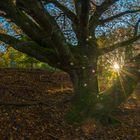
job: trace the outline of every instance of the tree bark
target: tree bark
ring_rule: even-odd
[[[95,61],[93,60],[94,63],[86,63],[86,67],[83,63],[82,66],[75,66],[75,69],[70,72],[70,76],[73,84],[75,96],[74,95],[73,100],[72,105],[73,103],[72,112],[68,115],[70,115],[70,120],[72,120],[75,122],[81,121],[88,116],[92,115],[91,114],[91,110],[94,105],[95,105],[97,98],[98,92],[99,92],[98,88],[98,84],[97,67],[97,58]]]

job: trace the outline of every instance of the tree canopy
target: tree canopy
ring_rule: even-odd
[[[97,35],[101,32],[107,32],[108,28],[112,28],[110,27],[116,28],[121,25],[130,26],[131,23],[135,31],[133,31],[135,36],[128,40],[114,44],[103,49],[98,49],[100,55],[111,51],[119,47],[127,45],[128,43],[132,43],[139,39],[138,30],[140,20],[138,19],[139,15],[139,1],[137,0],[133,2],[128,0],[123,1],[113,0],[98,1],[94,0],[82,1],[79,0],[75,1],[70,0],[68,1],[46,0],[34,1],[30,0],[26,1],[20,0],[15,1],[13,0],[7,0],[0,3],[1,16],[7,19],[10,24],[15,24],[16,28],[21,30],[29,39],[29,41],[20,40],[20,34],[14,32],[14,36],[19,35],[19,37],[14,38],[6,34],[1,34],[1,41],[7,44],[11,45],[20,51],[27,53],[33,56],[38,57],[39,60],[48,62],[51,65],[60,67],[65,64],[68,65],[74,60],[74,53],[78,52],[76,47],[75,47],[67,41],[68,37],[75,35],[76,46],[82,46],[87,44],[87,39],[90,43],[92,41],[94,42],[99,35]],[[63,58],[69,58],[64,60],[69,62],[64,62]],[[37,51],[38,56],[34,55]],[[135,21],[130,21],[133,19]]]

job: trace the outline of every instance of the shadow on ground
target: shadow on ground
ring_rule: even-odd
[[[65,116],[70,109],[70,104],[69,100],[72,96],[72,86],[68,76],[63,73],[49,72],[41,70],[2,69],[1,69],[0,70],[0,96],[1,94],[0,103],[0,140],[140,140],[140,96],[140,92],[139,85],[132,97],[115,112],[114,115],[116,118],[122,121],[122,124],[118,126],[103,126],[97,123],[92,119],[87,121],[83,123],[81,127],[75,127],[65,122]]]

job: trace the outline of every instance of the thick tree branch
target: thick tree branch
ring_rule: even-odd
[[[51,17],[49,13],[44,11],[44,7],[43,6],[39,1],[35,0],[19,0],[19,2],[20,2],[27,8],[27,12],[30,11],[28,12],[34,15],[31,15],[39,25],[43,28],[44,28],[44,29],[48,35],[49,36],[51,37],[51,42],[56,45],[54,45],[55,49],[60,53],[60,55],[64,57],[65,56],[70,54],[68,54],[70,50],[69,49],[63,34],[61,30],[57,24],[53,17]]]
[[[130,14],[140,12],[140,9],[136,10],[130,10],[123,12],[120,13],[108,18],[103,20],[99,20],[99,23],[100,25],[105,23],[108,22],[109,22],[115,19],[123,16],[127,14]]]
[[[117,0],[104,0],[104,1],[99,7],[98,5],[94,14],[99,17],[107,10],[108,10],[108,8],[114,4]]]
[[[47,12],[45,11],[43,6],[40,1],[34,0],[20,0],[20,1],[25,7],[30,13],[31,11],[31,15],[35,20],[45,31],[51,38],[51,41],[49,41],[55,45],[53,47],[56,49],[61,60],[64,65],[68,65],[72,60],[73,62],[73,56],[67,43],[63,34],[63,33],[53,17]],[[65,60],[63,59],[66,58]],[[43,18],[40,18],[41,17]]]
[[[28,35],[29,37],[40,45],[46,48],[51,47],[52,47],[53,44],[51,42],[49,37],[48,39],[48,37],[40,27],[30,18],[23,12],[18,9],[10,0],[6,0],[4,1],[0,1],[0,9],[1,9],[5,12],[7,17],[11,19],[14,23],[22,29],[24,33]]]
[[[49,48],[53,48],[56,50],[57,54],[58,57],[59,55],[59,60],[61,60],[61,64],[66,65],[70,64],[73,60],[74,59],[69,48],[68,44],[67,44],[62,36],[62,33],[58,31],[58,28],[54,25],[57,25],[53,22],[55,22],[50,15],[44,15],[41,5],[36,1],[33,2],[35,7],[39,10],[34,9],[33,13],[35,14],[35,18],[40,24],[35,23],[29,16],[22,11],[21,11],[9,0],[5,0],[7,1],[0,1],[0,8],[4,9],[4,10],[12,21],[18,25],[31,39],[37,43],[42,47]],[[45,26],[45,22],[48,29],[48,31],[44,30],[40,25]],[[46,18],[45,21],[42,21],[42,16]],[[40,20],[44,23],[40,23],[39,21]],[[30,4],[32,1],[30,0]],[[50,34],[50,30],[52,31]],[[38,16],[37,14],[38,12]],[[64,59],[65,57],[65,61]],[[58,27],[58,24],[57,26]]]
[[[81,0],[81,7],[79,15],[81,25],[82,23],[83,25],[83,26],[87,27],[88,26],[89,18],[90,2],[90,0]]]
[[[34,42],[32,41],[27,41],[29,42],[25,41],[19,40],[11,36],[4,34],[0,33],[0,41],[5,42],[3,43],[11,45],[14,49],[15,49],[21,52],[28,54],[28,55],[33,57],[39,60],[40,61],[45,62],[52,66],[57,66],[58,64],[59,63],[60,63],[54,50],[53,49],[49,49],[41,47]]]
[[[91,32],[92,33],[98,25],[99,23],[99,19],[103,13],[107,10],[108,10],[109,7],[113,5],[116,1],[117,0],[104,0],[104,1],[100,6],[96,6],[96,10],[95,13],[91,16],[89,25],[89,29]]]
[[[103,55],[112,51],[119,48],[123,47],[127,47],[128,45],[133,43],[139,39],[140,39],[140,35],[136,36],[135,37],[130,39],[116,44],[109,47],[104,48],[100,49],[99,50],[99,55]]]
[[[59,38],[56,39],[62,38],[61,39],[61,41],[65,42],[65,39],[63,34],[61,30],[55,20],[49,13],[44,10],[44,7],[41,2],[40,2],[36,0],[19,0],[18,5],[19,6],[21,7],[21,4],[24,9],[23,10],[29,14],[41,27],[45,29],[46,32],[53,36],[59,34]],[[49,28],[49,33],[48,31]]]
[[[86,39],[88,38],[89,34],[88,25],[89,27],[89,18],[90,4],[90,0],[76,0],[75,2],[74,0],[76,11],[76,12],[78,19],[78,25],[76,27],[76,31],[75,29],[77,37],[78,38],[80,42],[79,41],[80,46],[81,44],[84,45],[86,44]]]
[[[57,0],[43,0],[48,3],[52,3],[62,11],[73,23],[77,23],[77,18],[75,14],[66,7],[58,2]]]

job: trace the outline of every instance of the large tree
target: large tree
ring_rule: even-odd
[[[120,78],[118,78],[112,87],[100,95],[98,88],[98,61],[99,57],[107,53],[109,53],[119,48],[125,47],[137,41],[140,37],[138,26],[139,28],[140,19],[132,22],[135,24],[134,29],[134,35],[129,36],[119,42],[114,41],[114,43],[106,47],[100,47],[97,41],[100,33],[101,26],[109,25],[110,21],[112,26],[117,27],[115,19],[118,19],[119,24],[126,22],[131,19],[130,16],[131,15],[137,18],[140,11],[139,6],[134,6],[124,11],[112,12],[118,4],[116,0],[103,0],[98,2],[97,0],[71,0],[67,1],[47,0],[0,0],[0,15],[4,18],[8,19],[11,24],[15,24],[19,28],[20,28],[26,37],[26,39],[23,39],[19,36],[13,37],[10,33],[8,34],[0,33],[0,40],[6,44],[10,45],[14,48],[35,58],[43,62],[47,63],[51,66],[58,68],[68,73],[72,81],[75,93],[73,100],[73,109],[71,113],[71,117],[75,120],[81,118],[95,116],[97,114],[109,112],[114,109],[119,105],[131,94],[139,80],[140,73],[139,69],[140,67],[139,62],[140,58],[140,54],[136,54],[138,55],[132,59],[131,59],[129,63],[134,63],[133,67],[128,67],[128,64],[122,68],[129,73],[136,76],[131,77],[124,74],[122,78],[123,80],[123,89],[122,86],[122,82],[119,81]],[[68,32],[70,37],[72,33],[75,34],[76,45],[69,42],[61,24],[63,21],[63,26],[71,26],[70,27],[71,31]],[[54,8],[59,9],[59,14],[55,15],[51,14],[51,7],[50,3],[53,4]],[[136,5],[140,1],[135,1],[135,4],[130,2],[129,0],[124,1],[129,4]],[[65,18],[61,18],[61,23],[57,20],[60,16]],[[103,32],[107,32],[109,30],[102,28]],[[70,23],[67,25],[66,20]],[[130,15],[127,18],[126,15]],[[124,2],[120,0],[120,2]],[[125,18],[121,17],[125,16]]]

